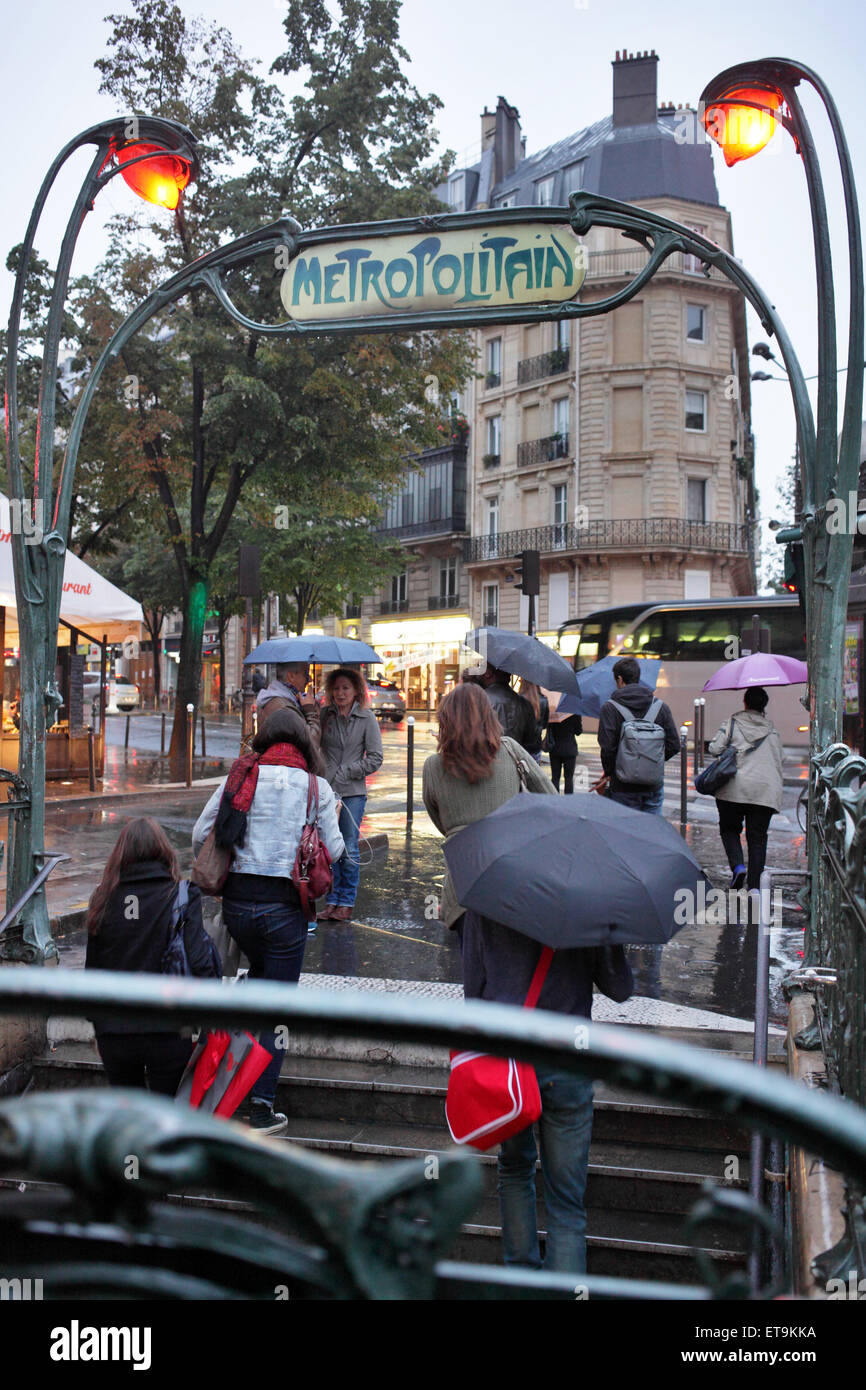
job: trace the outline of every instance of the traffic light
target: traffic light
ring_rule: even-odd
[[[784,552],[783,588],[789,592],[798,594],[801,609],[805,612],[805,562],[802,542],[795,541],[787,544]]]
[[[524,550],[519,554],[520,568],[517,577],[519,581],[518,586],[525,595],[532,596],[538,596],[540,592],[540,552],[536,550]]]

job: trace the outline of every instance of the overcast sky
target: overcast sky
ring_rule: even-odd
[[[705,82],[721,69],[750,58],[781,56],[801,60],[820,74],[833,93],[847,133],[859,186],[866,180],[866,134],[861,123],[866,9],[858,0],[835,0],[829,8],[802,0],[760,7],[751,0],[727,0],[721,5],[654,4],[634,0],[404,0],[401,39],[411,58],[411,78],[422,92],[434,92],[445,102],[438,124],[443,146],[457,150],[462,164],[477,156],[481,110],[502,95],[519,108],[529,154],[611,112],[611,62],[616,50],[656,50],[659,56],[659,100],[696,104]],[[99,95],[94,60],[103,54],[108,31],[103,15],[132,8],[122,0],[32,0],[7,18],[0,62],[6,172],[0,193],[2,264],[10,247],[22,239],[32,202],[50,161],[71,135],[113,113],[109,101]],[[804,175],[790,140],[780,131],[763,155],[729,170],[714,152],[720,200],[732,213],[735,251],[774,302],[788,328],[807,375],[817,372],[813,254]],[[771,382],[753,384],[753,415],[764,520],[773,516],[773,482],[793,452],[794,428],[787,386]],[[183,9],[229,27],[239,48],[269,64],[282,49],[282,0],[183,0]],[[847,276],[844,213],[835,157],[819,100],[801,88],[817,139],[831,212],[841,364],[846,360]],[[127,206],[135,196],[117,179],[100,196],[82,231],[73,273],[88,270],[103,246],[99,230],[111,212]],[[84,166],[84,159],[57,184],[36,242],[41,255],[54,257]],[[11,291],[11,276],[0,270],[0,313],[5,322]],[[765,337],[750,309],[750,343]]]

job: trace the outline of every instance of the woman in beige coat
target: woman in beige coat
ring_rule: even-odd
[[[438,712],[438,752],[426,760],[423,771],[423,801],[434,825],[447,838],[488,814],[520,792],[522,784],[531,792],[556,794],[555,788],[520,744],[502,734],[501,725],[484,690],[474,683],[462,683],[441,701]],[[462,938],[462,921],[464,910],[457,901],[449,874],[446,868],[440,915],[448,927],[455,929]]]
[[[758,888],[766,859],[768,828],[773,814],[781,810],[783,797],[782,750],[779,733],[764,712],[768,703],[768,693],[761,687],[753,687],[744,692],[744,709],[725,723],[708,746],[713,757],[721,754],[731,735],[731,746],[737,750],[737,773],[716,792],[721,837],[732,872],[731,888]],[[743,859],[741,836],[744,819],[748,854],[748,871]]]

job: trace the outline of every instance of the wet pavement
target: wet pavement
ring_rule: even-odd
[[[308,941],[304,973],[383,980],[460,984],[461,964],[457,940],[435,917],[444,868],[440,837],[428,820],[420,799],[422,761],[435,747],[435,725],[422,722],[415,727],[415,810],[412,834],[406,832],[406,725],[383,727],[385,758],[382,768],[369,781],[368,812],[361,828],[366,835],[386,831],[390,848],[373,850],[361,840],[362,876],[353,923],[321,923]],[[47,846],[71,856],[55,870],[47,886],[50,914],[69,913],[86,903],[122,826],[136,816],[153,815],[161,822],[187,870],[191,861],[190,833],[196,819],[226,765],[219,756],[200,764],[211,785],[147,790],[165,775],[165,762],[158,757],[159,717],[140,716],[133,721],[136,737],[150,738],[145,720],[156,727],[156,755],[141,746],[124,751],[116,742],[108,748],[106,787],[114,796],[53,803],[48,810]],[[683,928],[665,948],[635,948],[631,954],[638,995],[743,1018],[753,1018],[756,927],[743,924],[722,927],[701,923]],[[786,1017],[779,984],[782,976],[800,961],[803,916],[793,900],[804,873],[804,837],[796,822],[797,786],[786,786],[784,811],[772,820],[768,864],[781,872],[782,925],[771,929],[771,1018],[779,1023]],[[690,793],[687,840],[715,885],[727,886],[728,871],[719,836],[714,802]],[[677,766],[666,784],[666,814],[676,821],[679,811],[679,774]],[[81,964],[84,940],[77,931],[62,940],[64,963]],[[596,740],[586,735],[581,741],[581,757],[593,779],[599,771]],[[236,722],[222,731],[228,759],[238,748]],[[214,753],[222,754],[222,739],[214,737]],[[123,741],[123,719],[118,719],[119,743]],[[121,793],[135,789],[138,794],[129,799]]]

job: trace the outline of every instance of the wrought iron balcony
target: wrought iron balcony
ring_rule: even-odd
[[[500,372],[488,371],[485,376],[485,389],[492,389],[500,387],[502,379]]]
[[[460,604],[459,594],[455,592],[444,595],[433,595],[428,598],[428,610],[445,610],[458,608]]]
[[[380,615],[396,613],[407,613],[409,610],[409,599],[387,599],[380,602],[379,609]]]
[[[346,604],[345,607],[344,618],[347,620],[358,620],[361,616],[361,604]]]
[[[498,626],[498,610],[494,609],[483,611],[482,616],[482,626]]]
[[[641,249],[618,250],[589,252],[587,267],[587,279],[598,278],[633,278],[645,267],[649,255]],[[664,274],[696,275],[706,279],[703,265],[699,259],[687,253],[675,252],[667,259],[657,273]],[[708,278],[718,281],[723,281],[728,277],[713,267]]]
[[[467,528],[465,514],[460,514],[443,518],[418,522],[412,524],[381,528],[377,529],[377,534],[390,536],[399,539],[417,539],[441,536],[446,534],[466,532]]]
[[[570,362],[570,352],[568,348],[559,348],[518,362],[517,380],[519,385],[527,384],[568,370]]]
[[[464,541],[464,561],[468,563],[510,558],[529,548],[548,554],[567,551],[588,552],[603,550],[652,550],[709,551],[746,555],[749,550],[750,528],[748,523],[698,522],[675,518],[637,518],[631,519],[592,521],[580,527],[569,523],[476,536]]]
[[[555,433],[536,440],[519,443],[517,447],[517,467],[527,467],[560,459],[568,455],[569,437],[567,433]]]
[[[485,470],[494,468],[499,466],[501,461],[501,454],[497,453],[489,453],[482,456],[482,462]]]

